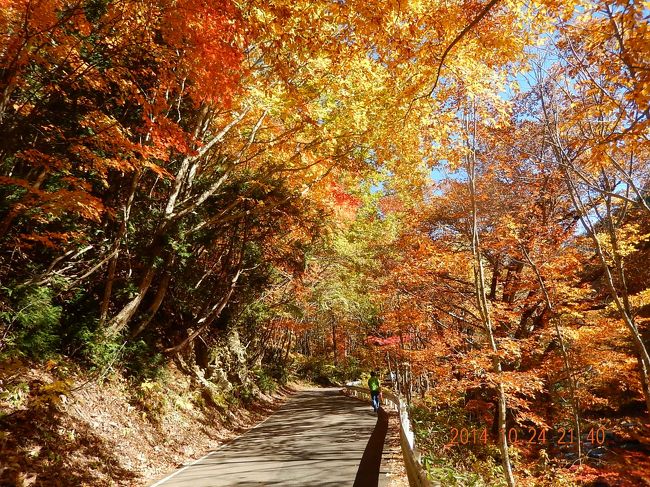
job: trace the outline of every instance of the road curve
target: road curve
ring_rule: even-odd
[[[361,485],[377,485],[377,472],[368,476],[369,450],[374,449],[368,444],[372,434],[373,443],[378,443],[380,457],[383,438],[376,442],[378,421],[370,405],[341,395],[337,389],[313,389],[299,392],[264,422],[233,441],[157,483],[151,487],[235,487],[276,486],[325,487]],[[359,468],[363,456],[365,467]]]

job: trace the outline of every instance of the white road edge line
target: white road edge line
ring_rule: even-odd
[[[212,455],[216,451],[212,451],[198,459],[178,470],[152,485],[149,487],[156,487],[170,480],[177,475],[190,467]],[[222,444],[219,448],[223,446]]]
[[[176,471],[166,477],[151,485],[148,487],[157,487],[170,480],[177,475],[196,464],[210,456],[216,453],[221,449],[224,448],[237,439],[240,438],[249,432],[261,426],[266,422],[278,411],[284,407],[289,401],[283,405],[279,409],[275,411],[261,422],[257,424],[245,432],[244,434],[237,437],[230,441],[223,444],[219,446],[202,457],[198,459]]]

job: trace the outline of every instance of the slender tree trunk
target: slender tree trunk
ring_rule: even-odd
[[[109,307],[112,294],[113,284],[114,284],[118,258],[116,253],[110,260],[102,300],[100,307],[100,328],[105,323],[108,316]]]
[[[102,301],[100,307],[100,326],[103,326],[107,320],[115,277],[119,254],[119,250],[122,240],[127,235],[128,224],[130,217],[135,195],[141,177],[141,173],[138,169],[134,174],[132,179],[128,197],[123,212],[123,219],[113,245],[112,256],[110,260]]]
[[[491,283],[489,297],[488,297],[490,301],[496,301],[496,294],[499,276],[500,274],[500,261],[498,256],[497,256],[493,267]]]
[[[219,317],[231,298],[237,283],[242,271],[240,268],[232,279],[229,289],[219,302],[212,306],[206,314],[202,318],[198,320],[199,327],[180,343],[177,345],[164,350],[165,353],[174,353],[181,350],[190,344],[214,322]]]
[[[331,330],[332,330],[333,355],[333,361],[336,366],[339,362],[338,357],[338,350],[337,333],[337,329],[336,322],[335,318],[332,318]]]
[[[131,319],[134,315],[149,289],[153,281],[156,271],[155,267],[153,262],[149,263],[141,280],[136,296],[127,303],[115,317],[111,320],[107,329],[107,334],[110,336],[114,336],[120,333],[128,324]]]
[[[163,276],[159,284],[153,301],[145,313],[145,315],[138,327],[132,332],[131,337],[134,338],[138,336],[146,329],[153,319],[160,307],[166,295],[171,279],[171,272],[167,271]]]
[[[283,365],[287,365],[289,357],[292,346],[292,342],[293,334],[290,329],[289,331],[288,329],[288,338],[283,360]]]
[[[490,309],[488,303],[480,242],[478,223],[478,212],[476,200],[476,152],[475,148],[476,140],[476,119],[474,114],[474,124],[470,141],[469,126],[467,130],[470,153],[467,157],[467,168],[471,205],[471,234],[475,288],[477,301],[477,305],[492,353],[492,367],[498,378],[497,388],[498,420],[498,444],[502,458],[502,465],[506,481],[509,487],[514,487],[516,483],[512,470],[508,448],[508,443],[506,431],[507,400],[503,383],[500,379],[502,368],[498,353],[498,347],[494,335]]]
[[[395,366],[394,370],[395,374],[395,390],[399,395],[402,391],[402,382],[401,373],[398,360],[394,358]]]
[[[603,271],[605,276],[605,280],[610,296],[613,300],[619,313],[630,333],[632,341],[636,351],[639,368],[640,379],[648,413],[650,414],[650,355],[636,324],[629,305],[626,306],[627,296],[623,289],[623,298],[617,288],[604,250],[599,241],[592,223],[587,216],[586,210],[578,192],[574,181],[566,167],[564,167],[564,177],[573,202],[583,227],[587,232],[593,243]]]
[[[581,224],[591,239],[604,272],[606,286],[613,301],[630,334],[637,356],[640,379],[648,413],[650,415],[650,355],[636,324],[632,313],[629,307],[625,305],[627,298],[624,290],[622,299],[616,285],[604,250],[598,239],[593,223],[590,219],[573,176],[577,171],[571,158],[563,145],[559,127],[558,114],[549,112],[545,96],[541,92],[540,97],[545,120],[555,157],[561,169],[568,192]],[[602,195],[608,191],[601,191]]]
[[[553,323],[560,346],[561,353],[565,370],[567,374],[570,391],[570,400],[573,418],[578,440],[576,446],[579,464],[582,465],[581,431],[580,412],[579,402],[577,393],[578,385],[571,366],[563,335],[560,327],[559,318],[555,313],[555,309],[547,288],[539,270],[535,262],[531,259],[530,255],[522,243],[520,242],[521,249],[525,257],[535,274],[543,294],[547,306],[552,315],[551,319]]]
[[[386,361],[389,372],[389,375],[391,378],[393,390],[395,390],[396,384],[396,380],[393,379],[393,371],[391,366],[391,362],[389,352],[386,352]]]

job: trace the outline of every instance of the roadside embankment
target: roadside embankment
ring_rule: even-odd
[[[168,365],[160,379],[135,383],[115,374],[101,382],[90,380],[87,375],[72,371],[72,364],[50,362],[41,366],[12,361],[0,364],[0,486],[49,485],[55,486],[80,485],[102,486],[115,485],[143,485],[235,437],[273,412],[298,385],[276,388],[273,393],[265,394],[258,390],[252,395],[238,396],[236,390],[224,394],[201,383],[197,378],[182,372],[173,364]]]

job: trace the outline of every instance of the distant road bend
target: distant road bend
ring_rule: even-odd
[[[150,487],[242,487],[265,486],[328,487],[375,487],[385,480],[385,476],[380,474],[381,455],[388,422],[386,414],[381,410],[379,418],[373,413],[370,405],[341,395],[337,389],[312,389],[298,393],[264,422],[230,443],[172,474]]]

